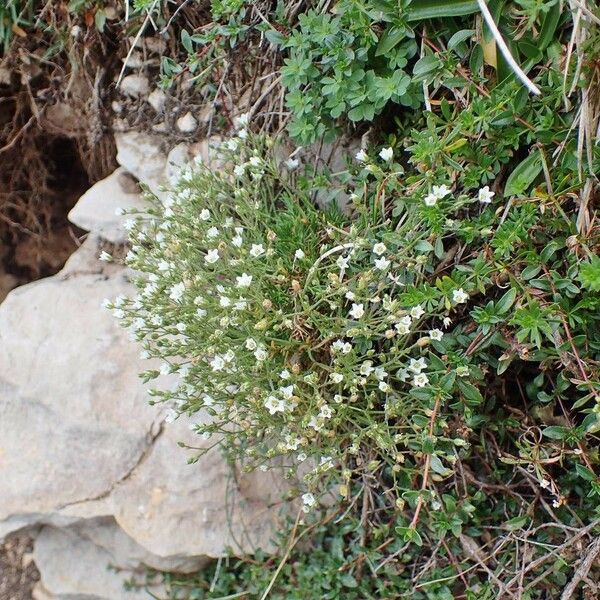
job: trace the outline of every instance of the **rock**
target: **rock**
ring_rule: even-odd
[[[191,160],[190,149],[189,145],[185,143],[181,143],[171,149],[168,155],[165,171],[165,175],[168,182],[174,184],[177,180],[181,171]]]
[[[134,51],[128,56],[123,57],[122,61],[127,68],[134,69],[140,69],[144,64],[144,60],[142,54],[138,51]]]
[[[149,95],[147,99],[148,102],[157,113],[163,113],[167,97],[164,91],[159,88],[155,88]]]
[[[75,598],[101,600],[146,600],[150,597],[143,588],[126,589],[126,584],[133,579],[143,584],[146,578],[144,565],[139,563],[135,567],[120,563],[119,557],[111,553],[109,549],[97,544],[83,531],[73,528],[61,529],[47,526],[43,528],[36,538],[34,548],[34,559],[41,576],[40,592],[55,600],[71,600]],[[152,592],[160,592],[160,589],[153,589]]]
[[[155,194],[161,196],[161,187],[164,182],[167,156],[162,151],[160,143],[156,138],[147,134],[130,131],[114,135],[117,148],[117,162]]]
[[[111,107],[114,113],[119,114],[123,111],[123,107],[122,104],[116,101],[112,101],[111,103]]]
[[[149,85],[148,80],[145,76],[137,74],[132,74],[123,78],[120,85],[121,92],[126,95],[135,98],[148,95],[149,91]]]
[[[145,202],[140,191],[131,191],[137,187],[131,176],[123,168],[119,168],[110,175],[92,186],[78,201],[68,215],[70,222],[87,231],[92,231],[113,244],[125,244],[128,238],[124,223],[130,216],[116,214],[120,209],[131,210],[144,210]]]
[[[285,488],[282,481],[268,473],[244,474],[232,471],[216,449],[210,450],[193,465],[188,465],[186,452],[176,445],[179,440],[198,448],[215,442],[202,440],[192,433],[184,418],[165,425],[163,411],[148,405],[146,389],[137,374],[150,365],[138,358],[139,348],[100,305],[103,298],[131,294],[130,273],[121,266],[97,262],[98,239],[91,235],[58,275],[14,289],[0,306],[0,529],[0,538],[14,531],[44,525],[67,530],[64,535],[86,536],[121,564],[129,556],[131,566],[140,563],[175,570],[189,570],[208,556],[221,556],[229,546],[244,551],[258,546],[270,549],[271,534],[278,521],[278,504]],[[79,541],[65,560],[79,562]],[[54,589],[46,580],[43,585],[54,594]],[[104,570],[104,564],[96,562],[96,570]]]
[[[163,121],[152,126],[152,130],[157,133],[167,133],[169,130],[169,126],[168,128],[167,124]]]
[[[190,113],[192,112],[188,112],[176,121],[176,126],[179,131],[183,133],[191,133],[195,131],[198,126],[198,122],[196,118]]]

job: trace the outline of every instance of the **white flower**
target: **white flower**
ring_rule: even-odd
[[[196,312],[196,315],[201,318],[205,317],[207,315],[207,311],[205,310],[206,309],[198,308]]]
[[[294,255],[296,260],[301,260],[305,258],[305,252],[301,249],[297,249]]]
[[[291,376],[288,370],[286,368],[279,373],[279,377],[284,380],[286,380],[290,379],[290,375]]]
[[[432,191],[433,195],[438,199],[442,199],[449,194],[450,194],[451,190],[445,185],[437,186],[434,185]]]
[[[366,378],[367,377],[373,372],[372,361],[366,361],[362,363],[362,364],[359,371],[362,376],[363,374]]]
[[[131,231],[135,225],[135,220],[131,219],[127,219],[123,224],[123,226],[127,231]]]
[[[125,210],[121,207],[117,207],[114,212],[116,216],[121,216],[125,214]]]
[[[204,221],[206,221],[210,219],[211,215],[209,210],[207,209],[203,209],[200,213],[200,219]]]
[[[224,308],[227,307],[229,307],[231,304],[231,299],[226,296],[220,296],[219,303],[220,306]]]
[[[353,317],[352,318],[357,320],[361,318],[365,313],[364,309],[364,305],[362,303],[358,304],[354,303],[353,302],[351,310],[349,312],[349,316]]]
[[[539,482],[539,484],[542,489],[546,489],[550,487],[550,481],[549,481],[545,479],[541,479],[543,480]]]
[[[235,302],[234,307],[233,307],[235,311],[241,311],[246,309],[247,307],[247,301],[244,297],[239,297],[237,301]]]
[[[444,328],[448,328],[451,324],[452,323],[452,319],[449,317],[444,317],[443,320],[443,324]]]
[[[330,378],[332,382],[337,384],[342,382],[344,378],[343,374],[335,372],[330,374]]]
[[[416,360],[413,358],[411,358],[410,363],[407,370],[414,372],[412,373],[420,374],[422,370],[426,368],[427,364],[424,358],[420,358]]]
[[[333,409],[327,405],[323,405],[320,410],[319,417],[324,419],[328,419],[332,417],[333,413]]]
[[[333,341],[332,347],[331,345],[333,351],[341,351],[344,345],[344,343],[343,341],[338,339],[334,343]]]
[[[261,347],[258,347],[254,353],[255,358],[259,361],[264,361],[267,357],[267,353],[264,347],[260,346]]]
[[[316,501],[315,496],[311,493],[306,493],[302,495],[303,507],[303,511],[305,512],[309,512],[311,507],[315,505]]]
[[[352,301],[354,300],[356,296],[355,295],[352,291],[347,291],[345,295],[345,298]]]
[[[440,329],[434,329],[429,331],[429,336],[432,340],[439,341],[441,340],[444,334],[443,333]]]
[[[365,162],[368,160],[368,156],[364,149],[360,149],[356,154],[355,157],[357,161],[361,162]]]
[[[379,256],[383,255],[386,251],[387,249],[384,243],[380,242],[374,245],[372,249],[373,253],[377,254]]]
[[[257,257],[261,256],[265,252],[264,248],[262,244],[252,244],[252,246],[250,252],[249,252],[252,257]]]
[[[375,377],[380,381],[384,379],[387,375],[387,373],[384,369],[384,368],[380,366],[381,367],[376,367],[374,371],[375,373]]]
[[[242,246],[243,240],[243,238],[239,235],[235,235],[237,236],[233,237],[231,242],[233,246],[238,247],[238,248]]]
[[[99,256],[99,260],[104,262],[108,262],[112,261],[112,257],[108,252],[104,251],[102,251]]]
[[[415,375],[413,379],[413,385],[416,387],[422,387],[426,386],[429,382],[429,380],[426,374],[422,373]]]
[[[175,284],[170,288],[169,298],[177,302],[182,298],[185,291],[185,285],[182,281],[181,283]]]
[[[300,462],[302,462],[307,459],[307,457],[306,453],[302,452],[297,455],[297,460]]]
[[[419,319],[425,312],[421,305],[413,306],[410,310],[410,314],[412,318]]]
[[[253,167],[257,167],[261,165],[262,161],[261,161],[260,157],[256,156],[252,156],[249,160],[249,162]]]
[[[453,301],[458,304],[461,303],[466,303],[469,298],[469,295],[465,292],[463,288],[459,288],[461,289],[454,290],[453,293]]]
[[[380,381],[378,388],[383,392],[387,392],[391,389],[390,388],[389,384],[383,381]]]
[[[379,154],[382,160],[387,161],[385,162],[390,161],[393,157],[393,150],[391,147],[387,147],[382,149]]]
[[[401,369],[397,372],[397,376],[400,381],[405,382],[409,379],[410,375],[407,369]]]
[[[399,322],[394,325],[399,334],[406,335],[410,333],[410,329],[412,324],[412,320],[410,316],[406,315],[407,316],[402,317]]]
[[[219,231],[218,228],[213,226],[214,227],[209,228],[206,233],[206,237],[209,239],[213,239],[219,235]]]
[[[176,325],[176,329],[181,333],[185,332],[187,328],[186,324],[184,323],[179,323]]]
[[[352,348],[352,344],[348,342],[345,342],[342,347],[341,350],[343,354],[347,354],[351,352],[353,347]]]
[[[243,165],[236,165],[234,168],[234,175],[239,178],[243,176],[245,172],[245,165],[241,164]]]
[[[494,197],[495,193],[491,191],[490,192],[489,186],[485,186],[479,190],[478,195],[479,202],[483,203],[484,204],[488,204],[492,202],[492,198]]]
[[[231,138],[233,139],[228,140],[225,145],[227,149],[233,151],[237,150],[237,149],[239,145],[239,140],[235,138]]]
[[[236,286],[240,288],[249,287],[251,284],[252,280],[252,276],[244,272],[241,276],[236,277]]]
[[[211,249],[204,258],[205,262],[209,264],[212,264],[218,261],[220,257],[219,258],[219,253],[218,249]]]
[[[288,169],[292,170],[296,169],[299,165],[300,163],[298,159],[293,158],[289,158],[285,163]]]
[[[470,372],[469,373],[469,368],[466,366],[460,366],[456,368],[456,372],[457,376],[462,377],[464,377],[469,376]]]
[[[385,270],[390,266],[391,262],[387,259],[385,257],[381,257],[381,258],[376,259],[374,264],[377,269],[380,270],[384,271]]]
[[[257,344],[255,340],[251,338],[247,338],[245,342],[245,346],[248,350],[252,351],[256,350],[257,346]]]
[[[349,256],[340,256],[336,261],[336,265],[341,269],[347,269],[350,258]]]
[[[224,359],[220,356],[216,355],[209,363],[210,367],[211,367],[212,371],[220,371],[224,368],[225,364],[225,363]]]
[[[237,128],[242,128],[246,127],[249,123],[250,118],[249,113],[244,113],[240,115],[235,119],[235,124]]]
[[[430,207],[435,205],[436,204],[438,199],[435,195],[430,193],[431,194],[426,195],[424,199],[424,203],[425,205]]]
[[[280,391],[283,397],[288,400],[292,398],[294,389],[294,385],[292,383],[292,385],[281,387],[279,391]]]
[[[284,401],[274,396],[270,395],[266,399],[264,403],[264,407],[268,409],[270,414],[273,415],[279,412],[285,412],[285,405]]]

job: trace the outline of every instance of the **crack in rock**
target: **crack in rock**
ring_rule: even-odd
[[[93,502],[105,499],[119,486],[129,479],[137,469],[144,463],[151,453],[155,443],[164,431],[164,421],[162,417],[159,421],[155,421],[152,425],[146,437],[146,445],[145,447],[132,467],[106,490],[95,496],[77,500],[63,504],[57,507],[57,511],[61,511],[68,508],[89,502]]]

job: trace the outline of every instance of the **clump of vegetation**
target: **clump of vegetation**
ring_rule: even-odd
[[[270,12],[269,38],[287,51],[280,74],[292,112],[291,133],[306,142],[334,132],[348,121],[369,121],[385,109],[395,115],[394,125],[381,121],[378,142],[348,158],[346,170],[332,174],[300,163],[297,154],[283,157],[273,137],[257,131],[248,115],[240,119],[231,138],[214,150],[219,169],[199,163],[184,170],[178,184],[146,213],[130,220],[132,246],[126,262],[137,271],[138,296],[107,301],[107,305],[144,345],[144,356],[161,360],[160,368],[143,373],[146,381],[178,373],[181,381],[175,390],[153,392],[153,400],[170,406],[170,419],[191,418],[194,429],[248,469],[280,468],[296,485],[301,510],[278,557],[257,556],[224,569],[223,564],[176,589],[190,597],[300,597],[308,579],[316,597],[493,598],[570,598],[580,588],[593,595],[597,541],[577,560],[600,526],[599,438],[600,422],[599,234],[593,211],[600,151],[594,137],[599,113],[595,97],[598,75],[591,16],[583,12],[573,21],[557,2],[492,4],[493,29],[472,15],[478,4],[413,3],[399,4],[356,2],[301,13],[296,33],[272,25],[282,15]],[[215,7],[230,20],[243,15],[241,6]],[[503,34],[510,42],[503,58],[498,47]],[[317,209],[316,198],[329,200],[328,210]],[[524,68],[517,80],[511,60]]]

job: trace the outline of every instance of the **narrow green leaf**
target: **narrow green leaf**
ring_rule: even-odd
[[[577,472],[580,477],[588,481],[596,481],[597,477],[596,477],[595,473],[586,467],[580,464],[576,464],[575,467]]]
[[[505,314],[510,308],[515,301],[517,292],[514,288],[509,289],[496,304],[496,308],[500,314]]]
[[[375,52],[375,56],[379,56],[384,55],[394,48],[397,44],[405,38],[406,34],[406,30],[402,27],[392,26],[383,33],[380,39]]]
[[[523,195],[542,171],[542,158],[540,153],[537,149],[518,165],[514,169],[509,176],[506,182],[504,193],[507,196]]]
[[[554,34],[556,30],[561,14],[561,4],[557,1],[547,13],[544,18],[537,43],[537,47],[542,51],[547,48],[547,47],[554,38]]]
[[[465,30],[461,30],[452,35],[447,44],[449,50],[453,49],[461,43],[471,38],[475,34],[475,30],[471,29],[467,29]]]
[[[550,426],[545,428],[542,432],[548,438],[560,440],[565,438],[569,432],[568,428],[561,426]]]
[[[516,531],[514,530],[522,529],[525,524],[529,521],[529,516],[523,516],[515,517],[509,520],[504,524],[504,528],[510,531]]]
[[[462,16],[475,13],[479,11],[478,3],[474,0],[413,0],[408,8],[407,15],[407,21],[417,21],[427,19]]]

